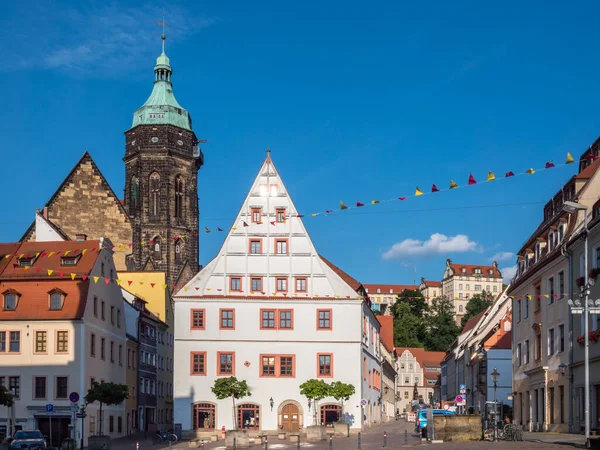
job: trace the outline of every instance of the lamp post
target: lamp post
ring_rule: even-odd
[[[562,208],[564,212],[575,213],[579,211],[584,211],[584,274],[585,284],[580,287],[579,299],[574,301],[570,299],[568,303],[573,314],[583,314],[584,318],[584,370],[585,376],[584,395],[585,433],[586,443],[590,436],[590,419],[589,415],[590,403],[589,380],[590,376],[589,359],[589,315],[590,311],[589,296],[590,291],[589,288],[595,284],[595,280],[588,277],[588,239],[587,206],[575,202],[565,201]]]
[[[494,390],[494,412],[493,416],[494,424],[494,441],[498,441],[497,434],[497,426],[498,422],[497,417],[497,379],[500,374],[497,370],[497,368],[494,368],[493,372],[491,374],[493,380]]]

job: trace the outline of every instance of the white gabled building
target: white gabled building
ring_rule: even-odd
[[[339,405],[333,397],[321,400],[318,412],[300,393],[299,385],[310,378],[352,383],[357,393],[344,403],[344,415],[354,431],[380,420],[380,378],[379,328],[361,284],[352,287],[347,280],[354,280],[319,256],[271,159],[268,154],[217,256],[175,296],[175,372],[174,377],[175,423],[194,433],[233,428],[232,399],[218,401],[211,390],[216,378],[234,376],[248,383],[253,395],[237,401],[235,415],[238,427],[253,430],[281,430],[294,431],[317,422],[330,423],[338,419]],[[367,400],[364,410],[360,407],[362,398]]]

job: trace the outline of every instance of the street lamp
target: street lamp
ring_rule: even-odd
[[[497,379],[500,374],[497,370],[497,368],[494,368],[493,372],[491,374],[493,380],[494,388],[494,441],[498,441],[497,434],[497,426],[498,422],[497,417]]]
[[[584,370],[585,376],[584,393],[585,433],[586,443],[590,436],[590,419],[589,414],[590,404],[589,395],[590,397],[589,386],[590,371],[589,364],[589,338],[588,334],[589,326],[589,308],[588,297],[590,292],[589,287],[595,285],[595,280],[588,277],[588,239],[587,206],[571,201],[565,201],[562,206],[562,210],[571,214],[580,211],[584,211],[584,219],[583,223],[584,227],[584,269],[585,285],[580,287],[579,299],[574,302],[571,299],[568,303],[573,314],[583,314],[584,318]],[[583,307],[580,306],[583,301]]]
[[[565,363],[561,363],[558,367],[562,376],[565,376],[566,371],[568,367]]]

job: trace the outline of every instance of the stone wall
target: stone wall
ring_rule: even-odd
[[[471,415],[434,415],[434,439],[445,441],[479,441],[482,437],[482,426],[481,415],[475,414]]]

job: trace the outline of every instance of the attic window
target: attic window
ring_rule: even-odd
[[[16,310],[17,304],[20,296],[21,295],[14,291],[7,291],[3,294],[4,300],[3,305],[3,309],[7,311],[12,311]]]
[[[466,268],[462,268],[462,273],[465,274],[466,272]]]
[[[381,292],[380,288],[377,288],[377,293],[381,293]]]
[[[493,269],[490,269],[489,272],[490,275],[493,275]]]
[[[20,258],[18,261],[18,267],[31,267],[34,261],[34,257],[26,256],[27,257]]]
[[[480,274],[482,273],[480,268],[477,268],[474,270],[475,274]]]
[[[65,295],[62,291],[56,290],[49,292],[49,309],[52,310],[61,310],[63,307],[64,303]]]
[[[79,256],[74,256],[64,257],[64,255],[61,259],[61,265],[64,266],[75,266],[78,262],[80,258],[80,254]]]

